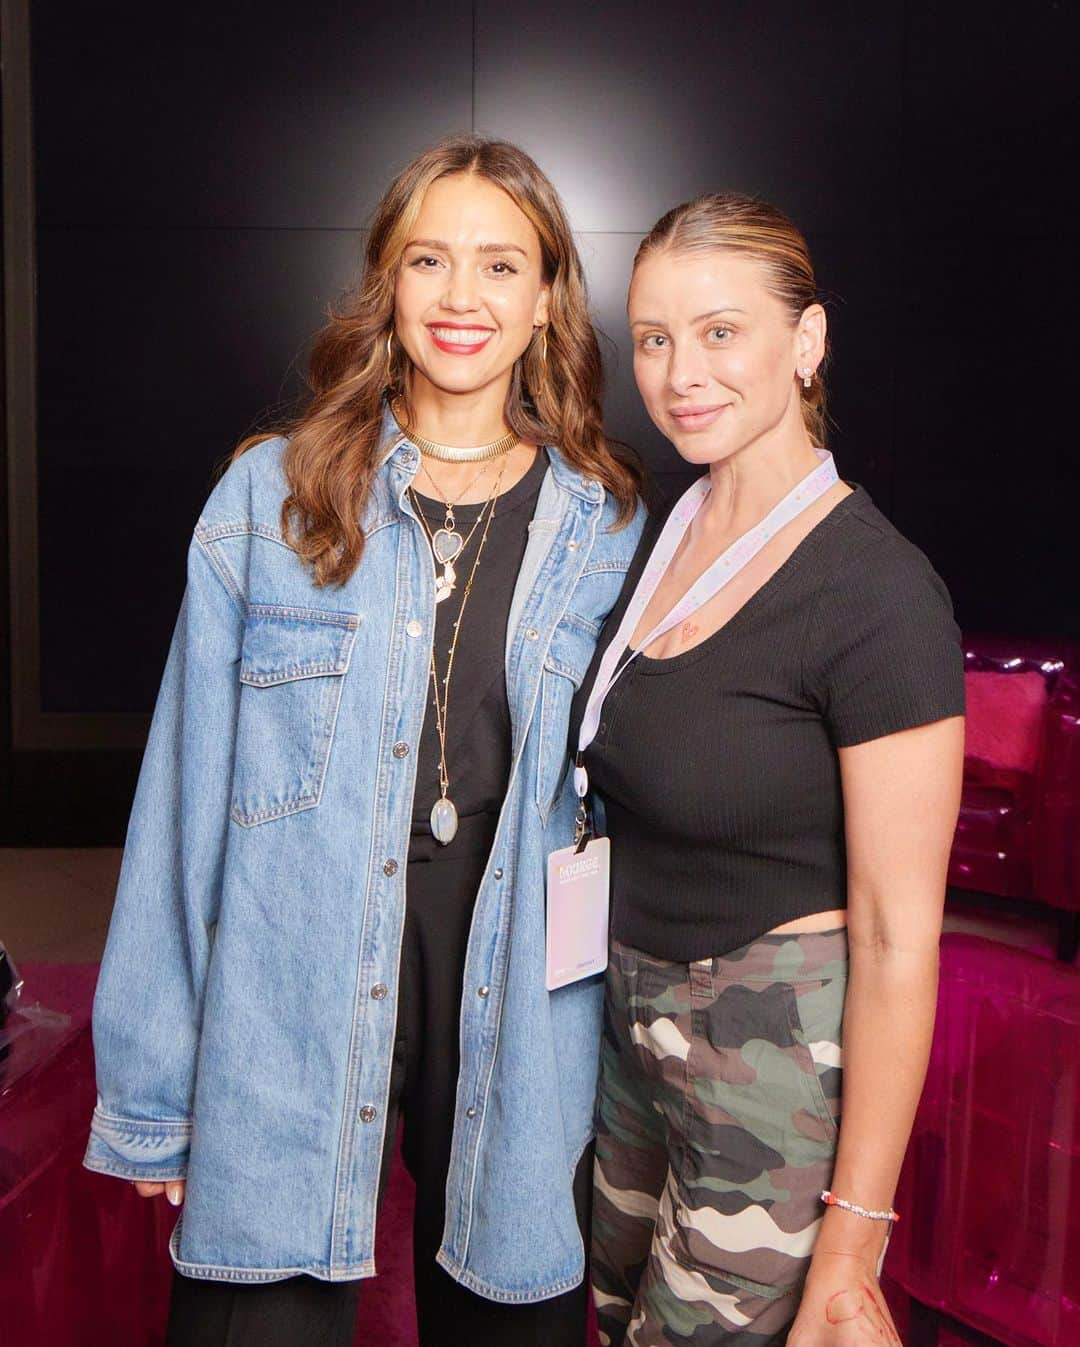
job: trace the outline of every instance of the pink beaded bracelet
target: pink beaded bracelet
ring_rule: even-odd
[[[866,1209],[860,1205],[847,1201],[836,1196],[830,1190],[822,1190],[820,1197],[825,1204],[831,1206],[836,1206],[864,1218],[879,1221],[887,1221],[894,1224],[900,1221],[900,1215],[893,1209],[883,1210]]]

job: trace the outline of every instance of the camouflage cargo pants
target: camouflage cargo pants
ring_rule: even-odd
[[[660,960],[614,942],[607,977],[593,1211],[592,1278],[603,1344],[614,1347],[781,1347],[795,1313],[822,1214],[819,1192],[830,1184],[836,1146],[841,1084],[841,1027],[847,970],[847,936],[842,930],[802,935],[767,935],[725,956],[686,964]]]

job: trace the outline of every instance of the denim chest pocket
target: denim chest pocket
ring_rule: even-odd
[[[568,726],[572,699],[582,680],[592,658],[599,632],[597,625],[582,617],[568,612],[556,627],[543,667],[540,700],[540,738],[535,801],[545,822],[559,793],[569,765]]]
[[[268,605],[250,605],[245,625],[239,672],[241,687],[233,783],[231,817],[239,826],[250,827],[317,806],[320,801],[333,741],[344,676],[347,671],[360,619],[356,614]]]

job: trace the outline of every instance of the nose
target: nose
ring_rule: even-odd
[[[687,396],[693,389],[704,387],[708,381],[708,369],[705,355],[696,342],[672,343],[668,372],[668,381],[673,391],[680,396]]]
[[[456,313],[466,313],[479,307],[477,280],[474,269],[468,266],[454,265],[449,270],[446,290],[443,301],[444,308]]]

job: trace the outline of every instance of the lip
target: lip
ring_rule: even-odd
[[[711,406],[671,409],[669,413],[680,429],[690,431],[707,428],[715,423],[731,404],[720,404]]]
[[[469,356],[476,354],[485,349],[495,334],[494,330],[478,324],[466,324],[447,322],[427,324],[427,329],[434,345],[439,350],[448,354]],[[442,332],[459,331],[474,333],[484,332],[488,334],[483,340],[462,342],[451,341],[437,335],[437,330]]]

